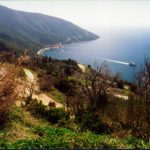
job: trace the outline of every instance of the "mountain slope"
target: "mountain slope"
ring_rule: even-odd
[[[98,36],[79,27],[75,25],[74,24],[59,18],[49,16],[37,13],[33,13],[18,11],[2,6],[0,6],[0,42],[2,42],[8,45],[9,45],[20,48],[25,48],[34,49],[36,50],[46,45],[53,44],[61,42],[70,41],[68,42],[79,41],[93,40],[98,38]]]

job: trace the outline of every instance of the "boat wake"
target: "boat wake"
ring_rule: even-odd
[[[116,60],[101,58],[105,61],[112,62],[125,65],[130,65],[130,63],[126,62],[118,61]]]

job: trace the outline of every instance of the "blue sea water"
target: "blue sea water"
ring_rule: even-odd
[[[137,29],[129,28],[131,29],[124,28],[126,29],[120,29],[102,30],[96,33],[96,34],[100,36],[100,39],[92,41],[81,42],[64,45],[64,48],[47,51],[46,50],[43,54],[44,56],[48,56],[59,59],[66,59],[70,58],[76,60],[80,63],[93,65],[95,62],[99,64],[100,64],[105,61],[109,66],[113,74],[118,73],[121,75],[122,79],[129,81],[133,81],[133,75],[136,71],[136,69],[142,65],[145,57],[150,57],[150,29],[145,28],[135,28]],[[137,66],[136,67],[132,67],[127,64],[130,62],[135,62]]]

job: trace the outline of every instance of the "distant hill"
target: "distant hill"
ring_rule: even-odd
[[[59,18],[54,17],[41,14],[37,13],[33,13],[18,11],[2,6],[0,6],[0,43],[3,43],[11,47],[13,47],[21,50],[26,48],[30,49],[35,52],[36,51],[46,45],[55,44],[61,42],[72,42],[83,41],[94,40],[100,37],[98,37],[98,36],[88,31],[87,31],[72,23]]]

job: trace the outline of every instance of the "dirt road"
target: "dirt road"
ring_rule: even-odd
[[[48,106],[50,102],[55,103],[56,108],[60,108],[64,107],[63,104],[62,104],[58,102],[57,102],[50,97],[50,96],[42,92],[38,93],[40,94],[36,94],[36,92],[35,92],[32,97],[38,100],[38,101],[42,101],[43,104],[47,106]],[[34,72],[32,72],[28,69],[24,69],[26,68],[23,69],[26,75],[27,79],[28,82],[31,83],[35,83],[35,88],[36,90],[39,89],[37,81],[37,79],[33,73]],[[26,92],[29,93],[29,91]]]

